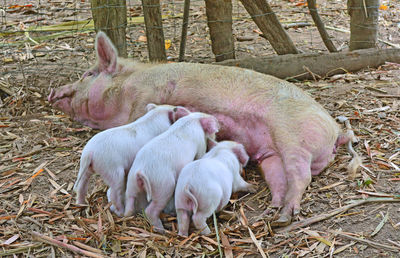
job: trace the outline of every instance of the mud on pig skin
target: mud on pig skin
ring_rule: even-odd
[[[211,233],[206,221],[213,213],[222,210],[228,203],[233,192],[243,191],[256,192],[256,187],[244,181],[240,174],[243,167],[247,164],[249,157],[242,145],[232,141],[223,141],[218,143],[200,159],[187,164],[182,170],[178,179],[175,191],[175,204],[179,231],[179,235],[187,236],[188,234],[190,220],[189,216],[193,212],[192,219],[197,230],[201,230],[201,234],[207,234]]]
[[[237,141],[244,145],[251,159],[259,162],[265,179],[270,188],[272,196],[271,207],[283,207],[276,225],[283,225],[291,223],[291,216],[299,212],[301,198],[313,175],[319,174],[334,157],[333,151],[338,138],[342,134],[337,124],[324,108],[298,87],[286,81],[250,70],[238,68],[194,63],[144,64],[118,57],[115,48],[105,34],[100,31],[96,39],[97,64],[86,72],[77,82],[51,91],[48,100],[56,108],[68,114],[74,119],[94,128],[104,129],[128,123],[141,116],[147,103],[178,105],[184,106],[193,111],[208,113],[217,117],[221,125],[218,140],[228,139]],[[349,142],[348,137],[339,143]]]
[[[138,151],[149,141],[160,134],[166,131],[175,120],[182,111],[189,112],[185,108],[168,105],[156,105],[151,103],[146,106],[147,113],[136,121],[129,124],[109,129],[99,133],[92,137],[85,146],[82,152],[80,163],[80,169],[74,187],[77,194],[76,201],[79,204],[84,204],[90,177],[94,173],[98,173],[109,187],[107,194],[108,199],[112,204],[110,209],[120,216],[124,214],[124,203],[126,179],[126,175],[129,170]],[[148,203],[143,203],[144,198],[138,198],[138,211]]]
[[[130,216],[135,209],[134,204],[139,193],[146,192],[147,199],[150,203],[144,212],[156,230],[162,232],[164,231],[163,225],[159,217],[160,213],[166,206],[168,202],[173,196],[177,179],[182,168],[195,159],[201,158],[205,154],[207,146],[207,138],[215,139],[215,133],[218,132],[219,126],[217,119],[210,115],[198,112],[195,112],[177,120],[167,131],[152,140],[139,151],[135,160],[129,172],[126,188],[125,203],[125,216]]]

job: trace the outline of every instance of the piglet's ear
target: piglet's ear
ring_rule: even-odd
[[[150,103],[146,105],[146,109],[148,113],[149,111],[156,108],[157,106],[157,105],[153,103]]]
[[[99,72],[115,73],[117,66],[117,62],[118,54],[116,49],[111,41],[104,32],[100,31],[97,34],[95,46],[97,55]]]
[[[208,150],[210,150],[215,147],[215,146],[219,143],[217,142],[213,139],[209,137],[207,137],[207,144]]]
[[[206,134],[211,135],[212,135],[218,132],[219,130],[219,124],[216,118],[212,116],[208,116],[200,119],[200,123],[202,127]]]
[[[173,111],[174,113],[173,119],[174,117],[174,122],[181,118],[190,114],[190,111],[187,109],[181,106],[176,106],[178,107],[175,107]]]
[[[244,167],[246,166],[249,160],[249,157],[243,145],[239,144],[239,145],[233,148],[232,150],[233,152],[237,157],[239,161],[242,165]]]

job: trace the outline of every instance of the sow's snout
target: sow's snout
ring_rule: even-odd
[[[66,114],[71,115],[73,114],[72,105],[71,107],[72,98],[73,98],[75,94],[75,90],[72,89],[72,85],[66,85],[62,87],[57,89],[51,89],[50,93],[48,97],[48,102],[55,108],[66,113]]]

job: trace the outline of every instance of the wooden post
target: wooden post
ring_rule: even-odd
[[[330,52],[337,52],[337,50],[330,38],[321,19],[318,13],[316,6],[316,1],[314,0],[307,0],[307,5],[313,20],[316,26],[325,45],[329,51]]]
[[[101,31],[105,32],[117,49],[119,56],[123,57],[127,57],[126,38],[127,12],[126,4],[126,0],[91,0],[91,6],[93,19],[96,32]]]
[[[253,20],[259,28],[263,33],[274,49],[279,55],[288,54],[297,54],[298,51],[289,36],[284,29],[277,18],[275,14],[266,0],[240,0],[243,5]]]
[[[146,29],[147,42],[149,57],[149,61],[166,61],[165,41],[164,38],[162,22],[160,3],[160,0],[142,0],[143,11]]]
[[[222,61],[228,59],[235,59],[234,44],[232,32],[232,4],[231,0],[205,0],[206,8],[206,12],[212,45],[212,50],[215,56],[217,62]]]
[[[178,58],[179,62],[180,62],[184,61],[185,55],[185,51],[187,36],[187,31],[189,19],[190,0],[185,0],[184,3],[184,9],[182,25],[181,40],[180,44],[179,59]]]
[[[375,48],[377,40],[378,23],[379,11],[380,0],[348,0],[347,4],[348,12],[350,16],[350,29],[351,33],[350,38],[350,45],[349,47],[351,51],[356,49]]]

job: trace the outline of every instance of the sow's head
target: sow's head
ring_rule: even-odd
[[[134,63],[127,65],[127,61],[118,57],[117,51],[109,38],[101,30],[97,35],[95,43],[95,49],[97,56],[97,61],[95,65],[84,73],[79,80],[71,84],[66,85],[56,89],[52,89],[48,97],[49,103],[55,108],[69,115],[73,119],[93,128],[104,129],[120,125],[129,122],[129,112],[124,112],[124,104],[122,97],[129,97],[127,93],[123,92],[122,85],[122,78],[126,78],[131,71],[131,67]]]

